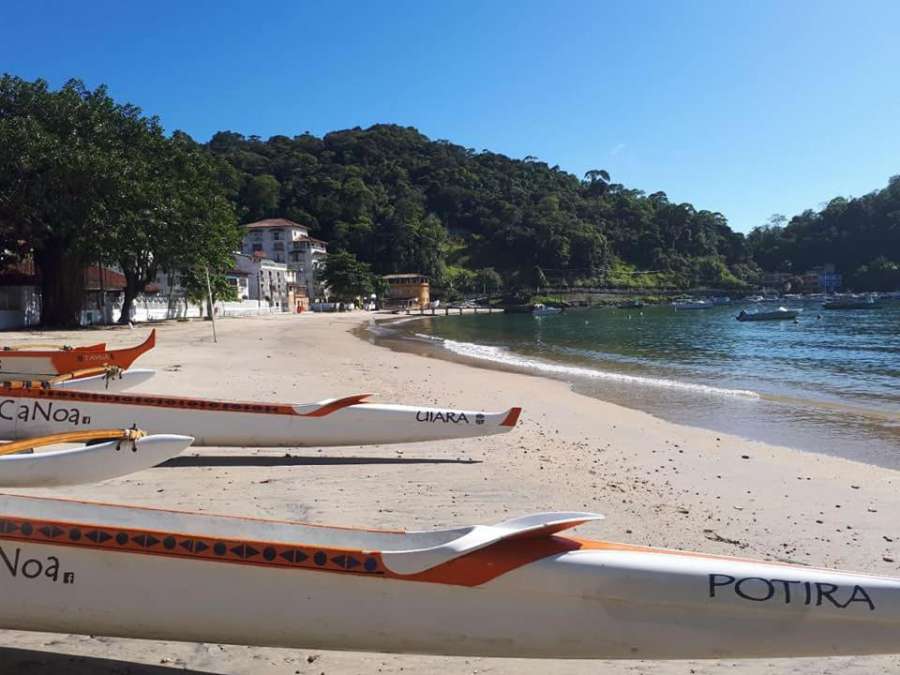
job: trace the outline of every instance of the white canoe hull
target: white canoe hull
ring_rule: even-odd
[[[445,556],[459,542],[481,535],[479,527],[440,533],[376,533],[273,522],[2,496],[0,500],[0,570],[5,595],[0,605],[0,628],[196,642],[212,642],[282,647],[504,657],[681,659],[810,656],[900,652],[900,580],[570,539],[549,534],[560,527],[518,531],[515,520],[500,536]],[[441,544],[419,551],[383,549],[422,541]]]
[[[117,440],[69,449],[35,453],[0,456],[0,487],[48,487],[91,483],[126,475],[155,466],[177,456],[193,442],[190,437],[174,435],[153,435],[134,440]]]
[[[402,443],[483,436],[506,432],[515,426],[519,413],[517,408],[497,413],[364,403],[365,395],[304,405],[240,403],[147,395],[120,395],[69,390],[38,390],[0,388],[0,438],[12,440],[77,430],[136,427],[149,433],[173,433],[195,437],[195,445],[271,447],[330,446]]]

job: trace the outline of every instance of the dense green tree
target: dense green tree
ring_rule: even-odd
[[[126,278],[123,320],[127,321],[132,300],[157,271],[201,264],[217,273],[230,264],[230,256],[239,241],[239,231],[228,193],[235,194],[239,176],[236,170],[181,133],[167,139],[156,119],[144,116],[136,106],[115,103],[102,86],[92,91],[74,79],[55,92],[43,81],[28,82],[8,75],[0,78],[0,236],[2,248],[22,256],[32,254],[42,276],[42,322],[53,327],[77,324],[83,296],[83,268],[97,262],[119,264]]]
[[[476,271],[474,281],[475,290],[485,295],[491,295],[497,293],[502,289],[503,281],[501,276],[491,267],[483,268]]]
[[[138,157],[133,164],[142,166],[142,174],[133,176],[140,189],[135,190],[131,200],[110,214],[104,246],[105,255],[119,266],[126,279],[120,323],[129,322],[133,300],[160,271],[178,271],[205,270],[218,279],[233,263],[233,253],[240,245],[241,234],[232,204],[226,197],[217,160],[185,134],[177,132],[170,139],[157,132],[144,140],[145,147],[132,147]]]
[[[3,249],[32,255],[41,275],[43,324],[56,327],[77,324],[83,295],[82,271],[86,265],[106,258],[112,218],[127,211],[130,205],[141,201],[142,181],[148,170],[140,151],[148,138],[159,135],[159,125],[155,119],[143,117],[137,107],[114,103],[103,86],[91,91],[75,79],[53,92],[43,80],[29,82],[6,74],[0,80],[0,236]]]
[[[254,176],[248,180],[241,193],[240,198],[246,209],[246,215],[249,220],[257,220],[278,215],[279,198],[281,185],[273,175],[264,174],[262,175]]]
[[[369,265],[358,260],[352,253],[345,251],[333,251],[326,259],[322,275],[323,280],[330,291],[331,296],[340,301],[351,302],[360,297],[364,298],[376,291],[377,283]]]
[[[833,199],[819,211],[807,210],[787,221],[783,216],[775,216],[765,225],[752,231],[746,239],[753,257],[764,270],[800,273],[825,264],[833,264],[844,277],[846,286],[860,290],[896,290],[898,284],[891,271],[892,261],[900,261],[900,176],[893,176],[885,188],[851,199],[840,197]]]

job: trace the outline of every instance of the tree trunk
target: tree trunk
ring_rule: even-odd
[[[123,300],[121,314],[118,323],[124,325],[129,324],[131,320],[130,316],[133,303],[143,286],[142,281],[126,271],[125,275],[126,279],[126,284],[123,293]]]
[[[49,241],[43,248],[35,251],[34,258],[41,275],[41,324],[45,327],[65,328],[79,326],[84,292],[84,275],[85,259],[78,255],[74,255],[61,241]]]

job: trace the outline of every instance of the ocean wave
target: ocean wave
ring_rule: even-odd
[[[417,334],[417,337],[425,338],[437,342],[450,351],[461,356],[488,361],[529,371],[571,378],[588,378],[594,380],[605,380],[647,386],[687,391],[706,395],[750,399],[760,399],[760,394],[750,390],[730,389],[666,379],[631,375],[598,370],[590,368],[550,363],[517,354],[504,347],[482,345]]]

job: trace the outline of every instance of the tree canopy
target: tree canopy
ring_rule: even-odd
[[[92,91],[75,79],[53,92],[43,80],[30,82],[6,74],[0,80],[0,243],[3,249],[19,256],[31,253],[40,271],[42,287],[42,321],[51,327],[77,324],[83,296],[82,271],[89,262],[118,263],[127,279],[124,319],[131,299],[161,269],[207,265],[217,272],[230,264],[230,256],[241,238],[232,204],[227,197],[231,169],[181,133],[166,138],[157,118],[147,117],[134,105],[116,103],[102,86]]]
[[[746,237],[751,253],[765,270],[797,273],[825,263],[834,264],[844,277],[845,285],[858,290],[896,290],[900,285],[896,270],[900,267],[900,176],[893,176],[885,188],[851,199],[840,197],[833,199],[819,211],[808,210],[788,220],[783,216],[774,216],[767,225],[755,229]]]
[[[588,171],[583,180],[529,156],[521,161],[487,151],[478,152],[446,141],[429,139],[413,128],[389,125],[333,132],[320,138],[308,133],[293,137],[275,136],[266,140],[223,131],[211,138],[208,149],[234,166],[240,178],[238,206],[245,218],[279,215],[308,225],[332,246],[352,253],[379,274],[410,272],[427,274],[436,286],[474,288],[470,275],[491,267],[508,288],[532,284],[539,268],[549,284],[601,284],[609,282],[610,270],[620,260],[620,277],[627,265],[669,272],[668,282],[678,286],[700,283],[741,285],[740,278],[756,271],[749,259],[742,235],[732,232],[721,214],[670,202],[664,193],[645,194],[612,182],[603,169]],[[483,277],[480,287],[494,286],[495,276]]]

